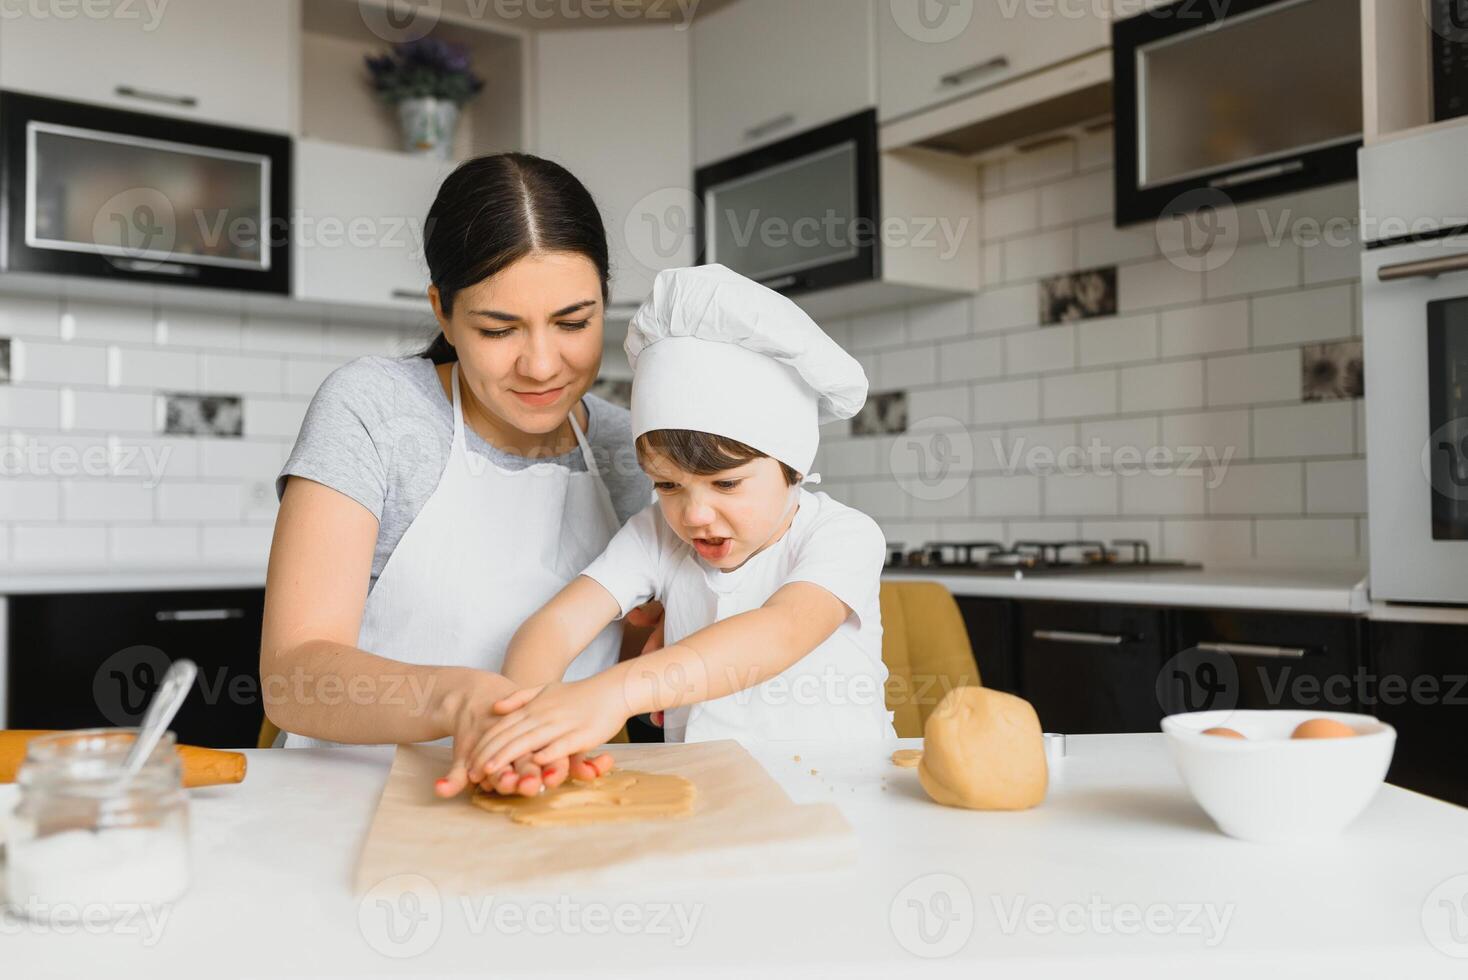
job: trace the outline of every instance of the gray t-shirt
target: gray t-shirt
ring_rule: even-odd
[[[312,399],[293,449],[276,482],[277,496],[283,494],[288,476],[299,476],[326,485],[360,503],[379,519],[379,531],[370,572],[373,586],[404,533],[437,487],[451,448],[454,419],[451,406],[432,363],[423,357],[392,358],[369,355],[347,363],[330,374]],[[620,522],[624,522],[651,502],[651,484],[636,462],[629,411],[589,394],[584,400],[588,415],[587,440]],[[580,450],[561,456],[537,459],[511,454],[492,446],[466,424],[466,448],[503,468],[515,470],[545,461],[583,472],[587,470]]]

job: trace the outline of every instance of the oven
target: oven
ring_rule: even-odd
[[[1366,425],[1371,596],[1375,600],[1422,603],[1468,604],[1468,191],[1462,181],[1462,161],[1468,158],[1468,120],[1375,145],[1362,152],[1363,237],[1369,244],[1362,261]]]
[[[285,136],[8,92],[0,93],[0,228],[0,253],[5,271],[82,276],[287,294],[290,286],[290,235],[291,142]]]

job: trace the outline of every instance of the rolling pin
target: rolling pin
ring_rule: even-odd
[[[177,749],[180,758],[183,786],[189,788],[241,782],[246,774],[246,758],[242,753],[180,744]],[[13,782],[24,758],[28,742],[35,737],[52,733],[44,730],[0,730],[0,783]]]

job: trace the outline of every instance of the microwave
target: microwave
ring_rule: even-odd
[[[1363,126],[1361,0],[1230,0],[1221,4],[1180,0],[1112,23],[1116,222],[1119,227],[1200,209],[1217,200],[1248,201],[1354,179]]]
[[[867,110],[698,169],[695,174],[697,262],[721,264],[772,289],[792,295],[872,280],[880,277],[879,206],[879,158],[876,111]]]
[[[290,233],[291,143],[287,136],[220,126],[4,91],[0,95],[0,263],[5,272],[56,274],[283,294],[290,293]]]

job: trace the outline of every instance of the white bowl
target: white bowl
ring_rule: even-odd
[[[1288,710],[1216,710],[1173,715],[1163,719],[1162,728],[1176,764],[1193,797],[1224,833],[1244,840],[1269,843],[1319,838],[1340,833],[1369,803],[1383,781],[1392,757],[1396,736],[1394,727],[1365,714]],[[1327,739],[1290,739],[1291,732],[1303,721],[1324,717],[1344,723],[1358,732],[1355,737]],[[1204,729],[1229,727],[1245,736],[1243,740],[1203,734]]]

